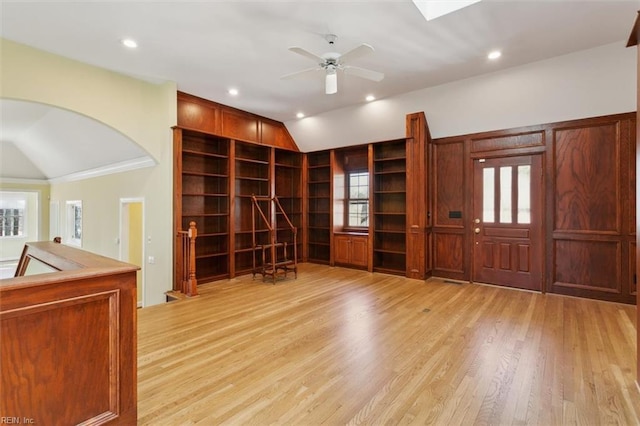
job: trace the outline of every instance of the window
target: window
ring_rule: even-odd
[[[66,201],[67,209],[67,217],[66,221],[67,227],[67,244],[74,245],[80,247],[82,246],[82,201]]]
[[[491,167],[483,168],[483,223],[495,223],[496,219],[503,224],[531,224],[531,165]],[[497,197],[499,205],[495,206]],[[498,185],[496,188],[496,179],[498,179]],[[516,186],[514,195],[514,184]]]
[[[348,186],[347,191],[347,223],[349,228],[357,228],[368,227],[369,211],[369,172],[352,172],[347,174],[347,182]]]
[[[4,191],[0,193],[0,237],[26,237],[26,222],[27,194],[19,192],[10,192]]]

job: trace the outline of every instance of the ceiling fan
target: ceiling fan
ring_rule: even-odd
[[[345,73],[377,82],[385,78],[383,73],[349,65],[347,63],[357,58],[373,52],[374,48],[370,44],[363,43],[357,47],[343,54],[332,52],[328,52],[321,55],[317,55],[299,47],[292,47],[288,49],[295,53],[299,54],[315,61],[318,65],[315,67],[288,74],[281,77],[283,79],[293,78],[315,73],[319,71],[325,71],[325,94],[332,94],[337,93],[337,71],[342,71]],[[330,46],[333,46],[337,38],[335,34],[327,34],[325,37]]]

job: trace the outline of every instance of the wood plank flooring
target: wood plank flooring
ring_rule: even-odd
[[[200,286],[197,298],[141,309],[138,313],[138,416],[140,425],[254,425],[377,424],[504,425],[519,424],[559,425],[640,424],[640,394],[635,383],[636,331],[635,306],[631,306],[471,284],[451,284],[437,280],[419,281],[388,275],[302,263],[297,278],[272,284],[248,276]]]

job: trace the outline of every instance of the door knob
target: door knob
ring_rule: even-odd
[[[474,219],[474,223],[477,224],[481,223],[480,222],[480,220],[481,219],[478,218]]]
[[[477,235],[478,234],[480,233],[480,228],[475,228],[474,231]]]

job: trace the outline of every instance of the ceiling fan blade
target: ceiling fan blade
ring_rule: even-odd
[[[341,55],[339,59],[340,63],[345,63],[351,61],[356,58],[358,58],[370,53],[374,52],[374,48],[368,44],[364,43],[359,46]]]
[[[343,68],[344,73],[352,75],[374,81],[379,82],[385,77],[383,73],[358,67],[351,66],[345,65]]]
[[[320,56],[319,56],[300,47],[290,47],[289,50],[293,52],[306,57],[315,61],[316,63],[321,64],[325,62],[325,59]]]
[[[309,68],[304,70],[298,71],[284,75],[279,78],[283,79],[289,79],[301,77],[307,77],[313,75],[317,72],[323,70],[321,67],[316,67],[312,68]]]

